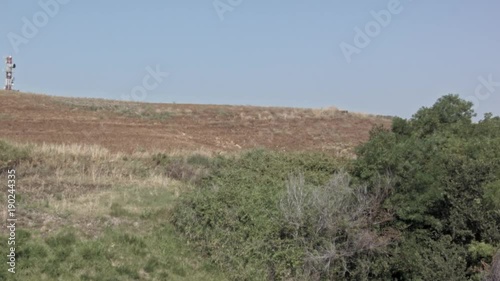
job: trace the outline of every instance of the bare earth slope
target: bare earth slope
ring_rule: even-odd
[[[34,94],[0,91],[0,138],[21,142],[48,143],[71,143],[96,144],[106,148],[113,152],[130,152],[140,150],[158,150],[162,151],[197,150],[212,152],[227,152],[259,147],[277,150],[296,151],[312,150],[344,155],[350,155],[354,146],[368,139],[370,129],[375,125],[390,126],[391,118],[363,114],[342,112],[335,108],[321,109],[306,109],[244,106],[138,103],[95,99],[65,98]]]

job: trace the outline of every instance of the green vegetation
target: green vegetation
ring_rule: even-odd
[[[161,175],[164,168],[153,163],[150,155],[114,155],[96,147],[70,146],[33,146],[28,149],[24,146],[0,142],[2,164],[15,165],[18,183],[17,200],[19,223],[16,235],[16,274],[9,273],[5,264],[0,272],[0,280],[21,280],[25,281],[54,280],[208,280],[227,280],[211,263],[199,258],[188,246],[186,240],[177,233],[169,222],[177,188],[184,185]],[[0,251],[1,256],[7,257],[7,233],[2,229],[0,236],[5,245]],[[4,172],[1,177],[6,179]]]
[[[486,276],[485,263],[491,263],[495,250],[500,244],[500,118],[488,114],[478,123],[473,122],[472,104],[450,95],[440,98],[432,108],[422,108],[409,120],[396,118],[391,129],[374,128],[370,141],[358,148],[358,158],[351,163],[340,163],[332,159],[319,156],[273,153],[258,151],[245,154],[238,158],[226,158],[213,162],[214,172],[193,192],[184,194],[173,215],[173,222],[177,229],[207,257],[226,271],[232,280],[379,280],[481,280]]]
[[[27,222],[17,232],[17,274],[12,278],[6,270],[0,272],[0,280],[198,280],[488,280],[488,273],[500,275],[500,118],[487,114],[480,122],[473,122],[474,113],[471,104],[453,95],[441,97],[431,108],[422,108],[410,119],[395,118],[391,129],[373,128],[369,141],[357,148],[357,159],[343,159],[320,153],[255,150],[233,155],[175,155],[160,153],[112,154],[97,147],[63,146],[21,146],[0,141],[0,174],[7,167],[16,166],[23,189],[18,192],[20,213]],[[5,229],[1,234],[5,241]]]
[[[231,280],[265,280],[268,276],[279,279],[295,275],[295,270],[302,260],[303,254],[297,246],[282,237],[287,235],[284,223],[279,213],[279,200],[285,188],[286,182],[290,174],[300,170],[308,184],[322,184],[327,182],[330,177],[340,166],[338,161],[321,154],[291,154],[268,152],[259,150],[244,154],[238,157],[221,157],[214,159],[212,166],[214,170],[199,186],[195,192],[188,193],[182,199],[174,214],[173,223],[190,241],[199,247],[202,253],[230,274]]]
[[[455,95],[442,96],[432,108],[422,108],[409,120],[396,118],[391,131],[375,130],[369,142],[359,148],[354,174],[362,180],[370,182],[379,174],[390,174],[393,180],[394,192],[385,203],[385,207],[395,214],[395,219],[392,225],[400,230],[403,236],[400,243],[391,247],[392,255],[387,261],[392,276],[404,280],[442,280],[444,276],[454,280],[479,280],[477,272],[480,268],[482,260],[490,262],[493,251],[477,251],[479,244],[484,249],[498,247],[500,240],[499,184],[500,172],[500,118],[487,114],[484,119],[477,123],[471,122],[474,115],[471,103],[461,100]]]
[[[94,112],[111,112],[121,116],[133,118],[138,118],[142,119],[163,121],[168,119],[172,117],[174,113],[167,111],[157,110],[152,106],[147,104],[129,103],[114,103],[110,101],[102,102],[103,101],[97,102],[90,99],[83,99],[77,102],[64,100],[60,101],[56,101],[56,102],[70,107],[74,109],[79,109]]]
[[[13,166],[20,161],[28,159],[29,155],[29,149],[27,148],[18,148],[2,140],[0,140],[0,171]]]
[[[90,239],[80,236],[77,230],[72,229],[62,230],[45,238],[27,231],[18,231],[17,263],[15,276],[3,269],[0,273],[0,280],[100,280],[221,280],[225,278],[217,274],[209,264],[198,261],[193,254],[186,250],[185,242],[176,235],[172,227],[163,223],[155,227],[147,233],[134,233],[133,229],[116,227],[105,229],[99,237]]]

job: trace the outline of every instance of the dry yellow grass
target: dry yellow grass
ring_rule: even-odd
[[[19,162],[7,162],[16,168],[16,211],[18,235],[28,233],[29,237],[16,240],[21,244],[18,251],[23,253],[23,263],[33,262],[21,268],[15,273],[21,278],[15,280],[80,280],[79,276],[90,274],[97,276],[112,275],[123,277],[123,268],[127,268],[128,280],[137,280],[137,276],[149,280],[164,280],[168,270],[169,280],[225,280],[222,276],[205,272],[203,260],[192,253],[167,224],[175,198],[184,190],[191,188],[188,184],[169,178],[164,171],[165,165],[159,166],[153,163],[154,152],[139,152],[131,154],[115,153],[97,145],[60,144],[22,144],[2,141],[2,148],[10,155],[22,155]],[[7,213],[0,212],[0,218],[4,221],[0,234],[3,238],[10,233],[5,225]],[[141,245],[141,250],[148,254],[144,256],[136,250],[130,241]],[[168,267],[154,262],[168,260]],[[176,156],[185,156],[185,151],[175,151]],[[47,272],[46,261],[53,271]],[[106,267],[102,267],[102,262],[107,262]]]
[[[163,196],[176,197],[188,186],[170,178],[160,169],[155,169],[147,166],[153,156],[154,152],[140,152],[132,154],[112,153],[106,149],[95,145],[83,145],[73,144],[69,145],[39,144],[11,144],[18,148],[30,150],[30,161],[22,161],[16,168],[16,174],[18,178],[18,185],[17,194],[23,198],[20,204],[21,227],[39,229],[42,233],[56,231],[62,227],[67,227],[69,222],[90,235],[103,227],[95,219],[104,218],[104,223],[119,224],[118,219],[108,216],[112,203],[135,201],[125,207],[126,212],[138,214],[147,209],[148,203],[141,198],[154,198]],[[188,155],[183,151],[175,151],[175,155]],[[5,221],[7,213],[1,212],[1,219]],[[206,151],[199,151],[199,154],[208,155]]]

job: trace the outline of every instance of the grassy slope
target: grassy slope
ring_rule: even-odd
[[[184,169],[182,165],[167,172],[160,170],[154,162],[163,160],[147,152],[130,154],[112,153],[99,146],[79,145],[44,145],[43,142],[84,143],[114,144],[135,146],[148,144],[146,148],[171,147],[176,151],[176,145],[194,147],[203,153],[211,154],[215,151],[233,151],[234,143],[251,140],[243,149],[264,146],[276,150],[278,144],[293,150],[325,150],[324,144],[341,145],[339,149],[349,154],[350,141],[364,139],[357,135],[373,124],[387,124],[389,119],[352,113],[346,114],[334,108],[321,109],[271,108],[232,106],[165,105],[131,103],[86,99],[60,98],[28,94],[14,95],[0,91],[5,111],[0,116],[2,137],[38,143],[30,146],[13,143],[13,147],[29,151],[30,158],[17,164],[19,217],[17,248],[18,258],[16,280],[225,280],[221,273],[195,254],[167,223],[173,203],[180,194],[191,187],[186,182],[204,171]],[[132,121],[137,123],[132,134],[126,135],[130,128],[124,126]],[[0,146],[0,153],[15,154],[4,146]],[[0,270],[0,280],[13,277]],[[6,227],[1,227],[0,234],[5,242]],[[170,132],[168,136],[157,137],[158,132]],[[108,129],[114,129],[116,134],[106,134]],[[7,179],[4,172],[0,177],[2,182]],[[5,221],[6,214],[2,212],[0,217]],[[227,140],[221,141],[217,136],[223,136]]]
[[[173,202],[182,190],[189,188],[186,184],[170,179],[160,169],[155,169],[149,154],[137,154],[133,155],[111,154],[103,148],[73,145],[69,146],[27,146],[13,145],[18,148],[29,150],[30,160],[23,160],[17,166],[18,216],[20,220],[17,232],[17,272],[14,278],[4,269],[0,271],[0,280],[112,280],[224,280],[223,276],[188,249],[185,243],[166,222]],[[7,230],[3,227],[1,231],[2,239],[6,243]],[[7,180],[4,172],[0,177]],[[7,151],[4,143],[2,150]],[[2,213],[3,222],[6,214]]]

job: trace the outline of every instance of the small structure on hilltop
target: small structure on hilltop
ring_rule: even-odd
[[[6,56],[6,67],[5,71],[6,71],[5,90],[13,90],[14,82],[13,71],[16,67],[17,66],[13,63],[13,59],[12,56],[8,56],[7,58]]]

